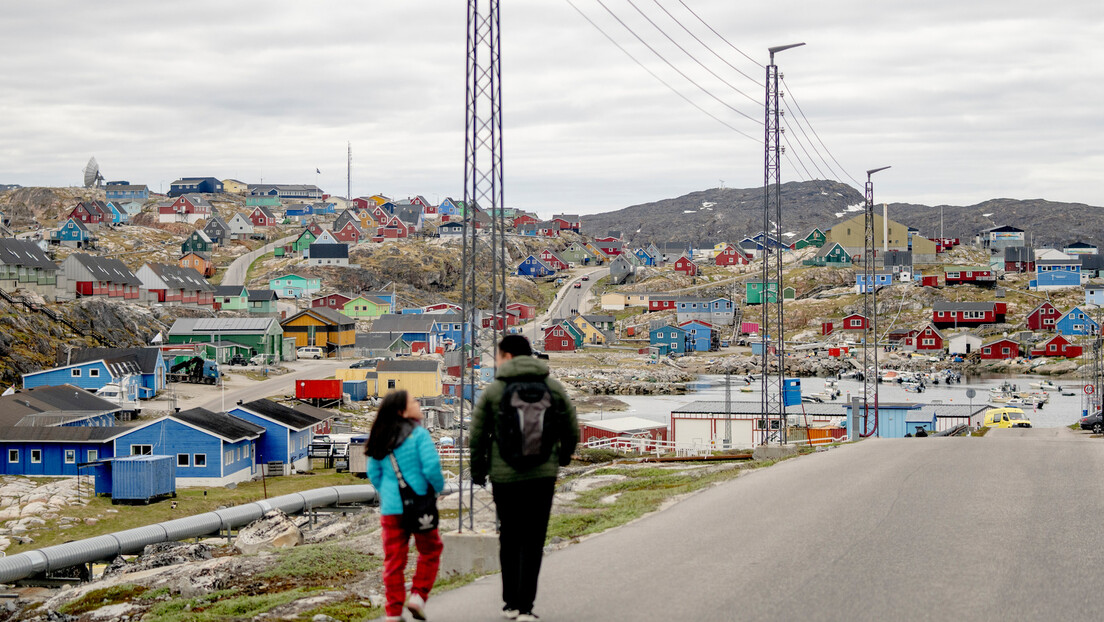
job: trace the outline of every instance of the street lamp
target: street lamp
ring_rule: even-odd
[[[864,340],[863,354],[864,404],[863,429],[859,435],[864,437],[876,434],[878,423],[878,378],[877,323],[875,270],[875,242],[873,188],[871,178],[873,174],[891,168],[887,166],[866,171],[868,177],[865,187],[865,245],[863,253],[864,265],[864,311],[867,329]],[[874,429],[868,429],[870,401],[872,396],[874,404]]]

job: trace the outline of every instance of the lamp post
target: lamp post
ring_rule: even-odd
[[[866,171],[868,177],[865,187],[865,246],[863,254],[864,264],[864,281],[863,285],[864,303],[864,315],[866,319],[866,328],[863,352],[864,403],[863,428],[859,436],[866,437],[876,434],[878,426],[878,377],[877,322],[875,270],[876,265],[874,255],[876,246],[875,241],[873,190],[871,178],[874,173],[891,168],[887,166]],[[874,426],[869,427],[870,403],[872,398],[874,407]]]

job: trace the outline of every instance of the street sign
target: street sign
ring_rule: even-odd
[[[1085,394],[1090,395],[1094,393],[1095,389],[1094,385],[1090,384],[1088,384],[1084,386],[1084,390]]]
[[[970,399],[974,398],[976,395],[976,390],[972,388],[968,388],[966,391],[966,396]]]

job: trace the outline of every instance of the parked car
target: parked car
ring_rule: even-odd
[[[581,282],[576,281],[573,285],[574,288],[581,288],[582,285]]]
[[[236,353],[227,363],[232,366],[236,365],[241,366],[245,366],[249,364],[248,360],[240,353]]]
[[[590,279],[589,275],[586,275],[582,276],[582,281],[589,281]]]
[[[1104,433],[1104,413],[1099,412],[1092,415],[1089,415],[1080,419],[1080,428],[1083,430],[1090,430],[1095,434],[1099,434]]]
[[[375,368],[379,361],[378,357],[371,359],[365,359],[354,363],[349,366],[350,369]]]
[[[256,366],[269,365],[274,365],[276,361],[276,356],[272,354],[262,354],[264,353],[255,355],[249,360],[249,364]]]
[[[299,347],[296,352],[297,358],[304,359],[302,358],[322,359],[324,354],[322,348],[314,346]]]

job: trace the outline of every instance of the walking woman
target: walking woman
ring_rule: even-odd
[[[428,432],[421,424],[423,416],[418,402],[404,390],[390,392],[383,398],[366,445],[369,478],[378,492],[381,511],[381,526],[384,556],[383,580],[386,598],[385,614],[387,622],[401,621],[404,605],[416,620],[425,620],[425,604],[438,572],[442,543],[437,529],[413,534],[403,528],[401,522],[403,507],[398,481],[391,459],[393,453],[403,478],[416,494],[426,494],[429,486],[439,493],[445,486],[437,451]],[[419,555],[410,596],[406,597],[404,571],[407,564],[409,541],[412,534]]]

